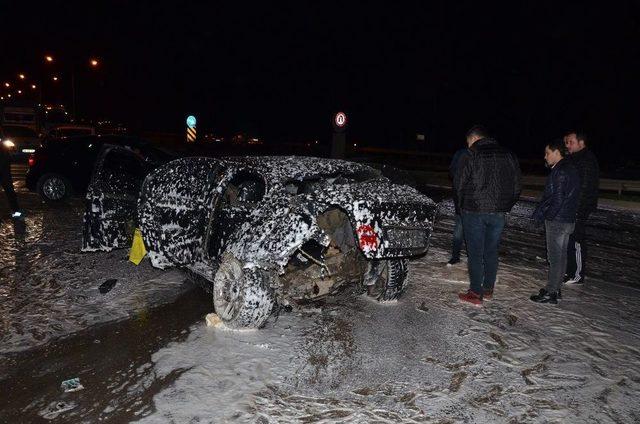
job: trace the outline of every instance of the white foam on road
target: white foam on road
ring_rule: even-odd
[[[42,345],[54,339],[67,336],[95,325],[128,318],[140,311],[171,302],[190,288],[181,272],[177,271],[166,272],[152,268],[146,259],[138,267],[128,261],[126,249],[111,252],[83,253],[79,251],[80,239],[77,217],[61,216],[53,210],[27,218],[27,233],[23,236],[16,236],[9,222],[0,223],[0,235],[2,242],[0,277],[0,353],[16,352]],[[116,285],[106,294],[99,293],[99,286],[108,279],[117,279]]]
[[[618,288],[566,289],[565,300],[558,306],[535,304],[527,299],[544,282],[544,270],[502,264],[495,299],[479,309],[460,304],[455,293],[467,286],[464,265],[446,268],[447,252],[434,248],[426,258],[413,263],[412,287],[396,305],[378,305],[359,296],[349,295],[323,307],[321,312],[285,316],[261,330],[248,332],[222,331],[200,324],[193,327],[187,341],[171,344],[152,355],[153,367],[159,378],[179,370],[180,374],[172,385],[154,396],[153,412],[144,417],[141,422],[338,422],[415,422],[427,420],[485,422],[637,422],[640,412],[636,399],[640,384],[640,341],[638,292]]]

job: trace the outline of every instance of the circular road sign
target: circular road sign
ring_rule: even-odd
[[[189,128],[194,128],[196,125],[196,120],[195,116],[191,115],[189,115],[186,120],[186,123]]]
[[[343,128],[346,126],[347,120],[346,114],[343,112],[339,112],[334,116],[334,121],[335,125],[339,128]]]

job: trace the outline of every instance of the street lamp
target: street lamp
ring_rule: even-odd
[[[22,94],[22,90],[17,90],[18,95],[19,94]]]
[[[31,87],[32,89],[36,89],[37,88],[35,84],[32,84]]]
[[[48,55],[46,55],[45,58],[46,61],[50,63],[54,61],[52,60],[54,60],[52,56]]]
[[[54,80],[52,81],[58,81],[58,77],[56,76],[55,75],[52,79]]]
[[[4,83],[5,87],[9,88],[10,87],[10,83],[6,82]]]
[[[98,60],[96,59],[91,59],[90,61],[90,65],[93,67],[97,67],[99,64]]]
[[[21,80],[24,80],[25,79],[25,75],[21,73],[18,75]]]

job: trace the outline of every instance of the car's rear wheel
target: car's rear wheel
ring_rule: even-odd
[[[71,194],[72,188],[69,180],[60,174],[52,173],[45,174],[38,180],[37,187],[38,192],[43,199],[48,202],[60,202],[66,200]]]
[[[214,307],[216,312],[225,325],[231,328],[259,328],[264,324],[271,313],[275,303],[273,291],[269,286],[270,276],[268,272],[258,268],[243,268],[242,264],[230,254],[225,254],[214,278],[213,291],[213,297]]]
[[[398,299],[401,294],[405,291],[408,284],[408,259],[395,259],[393,260],[377,260],[369,261],[367,267],[365,274],[365,285],[376,287],[377,299],[380,301],[389,301]]]

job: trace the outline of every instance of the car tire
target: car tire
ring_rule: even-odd
[[[274,292],[270,287],[271,276],[269,272],[258,268],[244,268],[242,264],[230,254],[225,254],[214,277],[213,290],[213,299],[215,311],[226,326],[234,329],[251,328],[259,328],[264,325],[271,313],[275,304]]]
[[[60,174],[52,173],[47,173],[40,177],[37,183],[37,190],[41,197],[47,202],[56,203],[66,200],[72,194],[72,187],[68,179]]]
[[[370,261],[365,272],[365,284],[370,285],[375,284],[379,290],[378,301],[390,301],[398,299],[405,290],[408,285],[409,276],[408,269],[408,259],[395,259],[393,260],[386,260]]]

